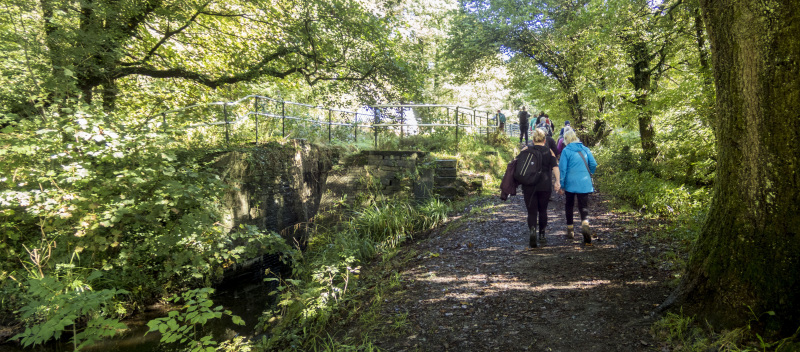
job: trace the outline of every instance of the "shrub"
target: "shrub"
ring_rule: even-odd
[[[3,300],[0,309],[5,315],[40,300],[33,291],[35,282],[23,279],[32,271],[19,263],[35,262],[37,280],[55,276],[59,266],[67,265],[104,271],[104,280],[93,283],[92,293],[129,291],[127,298],[139,305],[168,290],[209,283],[230,261],[254,255],[256,251],[285,251],[289,248],[277,234],[258,231],[255,227],[243,227],[229,234],[220,225],[219,199],[227,186],[201,162],[206,150],[182,151],[174,138],[184,132],[162,133],[146,126],[129,126],[113,123],[119,117],[78,111],[70,116],[53,115],[46,119],[23,121],[3,129],[0,153],[0,230],[0,250],[7,254],[0,262],[0,271],[5,279],[0,284],[0,291],[18,295]],[[90,297],[90,292],[77,297]]]

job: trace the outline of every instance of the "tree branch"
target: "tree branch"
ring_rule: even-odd
[[[203,9],[211,2],[209,0],[201,5],[195,13],[189,18],[184,25],[172,31],[167,31],[164,35],[148,52],[138,63],[131,63],[128,65],[134,65],[143,63],[147,62],[160,47],[169,39],[176,34],[180,33],[187,28],[195,21],[197,17],[201,14]]]

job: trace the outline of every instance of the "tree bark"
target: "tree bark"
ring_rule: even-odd
[[[713,107],[714,101],[714,84],[708,50],[706,46],[706,32],[701,13],[699,8],[693,10],[695,36],[695,40],[697,47],[698,58],[700,65],[699,72],[702,77],[703,85],[702,94],[704,98],[698,107],[699,119],[703,124],[712,128],[712,132],[716,133],[714,122],[717,120],[713,117],[714,111]]]
[[[793,333],[800,323],[800,119],[797,114],[800,103],[800,16],[800,6],[793,0],[766,2],[755,0],[726,1],[702,0],[702,9],[711,44],[713,69],[717,95],[717,144],[718,162],[713,201],[681,284],[670,299],[682,305],[685,312],[696,314],[716,328],[727,328],[745,325],[755,318],[771,330],[781,329]]]
[[[635,90],[635,100],[633,101],[637,110],[637,117],[643,154],[644,159],[651,162],[654,161],[658,153],[655,141],[655,132],[652,123],[652,111],[648,108],[649,101],[648,96],[652,90],[651,77],[652,79],[651,56],[647,43],[636,41],[629,48],[632,62],[633,76],[631,80]]]

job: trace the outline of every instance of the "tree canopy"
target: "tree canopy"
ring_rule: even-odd
[[[137,77],[186,80],[212,89],[240,82],[250,82],[265,78],[283,79],[292,75],[300,77],[310,86],[325,81],[362,81],[382,75],[395,74],[397,54],[393,52],[396,39],[390,23],[393,19],[393,8],[380,6],[367,7],[368,3],[349,0],[297,1],[250,1],[230,2],[179,0],[172,1],[142,0],[121,2],[104,0],[82,1],[43,0],[37,2],[9,0],[5,2],[3,46],[11,68],[26,77],[15,90],[32,105],[39,101],[50,103],[64,98],[79,97],[88,104],[100,100],[107,109],[112,108],[119,94],[119,81],[136,81]],[[7,103],[21,109],[10,95],[1,98]]]

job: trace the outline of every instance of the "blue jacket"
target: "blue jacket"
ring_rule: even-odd
[[[561,153],[559,164],[560,178],[560,186],[564,191],[574,193],[589,193],[594,192],[590,175],[581,157],[578,153],[579,151],[585,157],[592,175],[594,174],[597,164],[589,149],[580,142],[573,142],[566,146]]]

